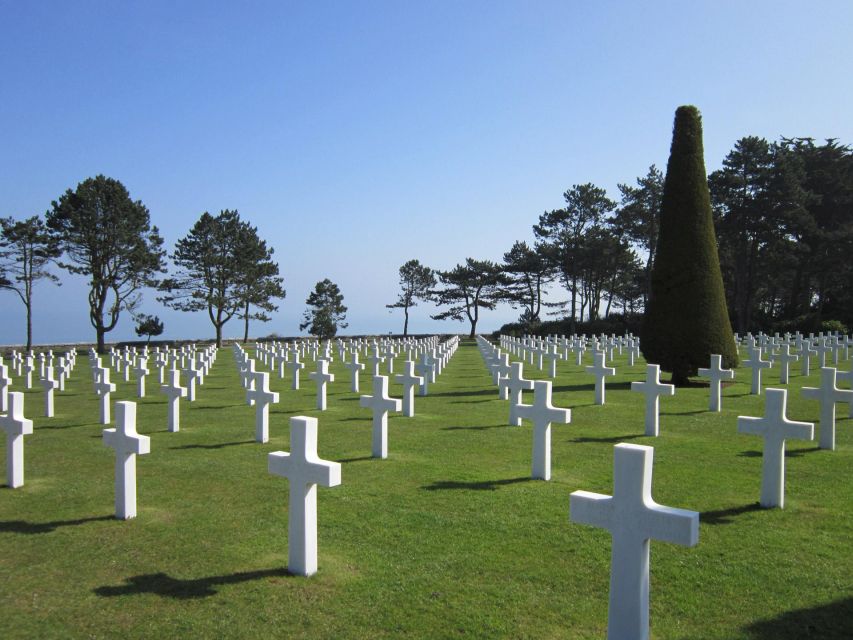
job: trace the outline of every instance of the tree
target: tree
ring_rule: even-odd
[[[641,329],[641,348],[646,359],[671,372],[674,385],[685,385],[690,375],[696,375],[698,367],[707,365],[711,354],[721,354],[726,368],[737,366],[738,357],[725,300],[715,237],[703,152],[701,117],[696,106],[682,106],[676,110],[672,143],[667,168],[661,211],[661,224],[657,255],[652,273],[652,286]]]
[[[540,323],[540,314],[543,306],[562,306],[558,303],[544,303],[544,287],[554,279],[555,269],[541,249],[531,249],[524,241],[517,241],[508,252],[504,254],[501,268],[506,280],[502,290],[502,298],[516,308],[522,308],[521,320],[529,329]]]
[[[660,210],[664,181],[662,172],[653,164],[649,168],[646,176],[637,178],[637,187],[626,184],[617,184],[621,194],[621,204],[615,213],[613,224],[619,229],[620,233],[635,245],[648,252],[644,269],[646,282],[645,299],[650,288],[651,273],[657,248],[660,220]]]
[[[475,338],[480,309],[494,309],[501,296],[501,287],[506,281],[499,266],[489,261],[479,261],[467,257],[465,264],[458,265],[451,271],[438,271],[438,277],[443,288],[435,290],[431,294],[438,306],[450,306],[447,310],[431,317],[436,320],[451,319],[464,322],[466,316],[471,325],[470,337]]]
[[[433,270],[421,264],[417,259],[412,259],[399,268],[399,281],[401,290],[399,294],[397,302],[385,306],[389,308],[402,308],[404,312],[404,337],[408,335],[409,308],[416,306],[416,299],[426,300],[429,296],[429,292],[436,284],[436,279]]]
[[[164,324],[157,316],[147,315],[142,315],[137,318],[137,325],[135,329],[136,335],[140,337],[148,335],[147,341],[149,344],[152,336],[158,336],[162,334],[164,330]]]
[[[541,249],[560,273],[571,296],[570,318],[572,332],[575,328],[577,304],[581,278],[580,263],[581,245],[584,233],[588,228],[598,226],[607,215],[616,207],[616,203],[607,198],[605,190],[589,183],[574,186],[563,194],[566,202],[565,208],[543,213],[539,219],[539,223],[533,227],[534,233],[541,242]]]
[[[12,218],[0,219],[0,288],[15,292],[24,304],[26,312],[26,351],[32,349],[32,298],[34,283],[43,279],[59,285],[58,278],[46,270],[47,265],[59,258],[60,252],[57,239],[49,232],[44,223],[37,215],[18,222]]]
[[[278,307],[272,299],[283,299],[286,295],[283,285],[283,278],[279,276],[279,265],[271,259],[274,249],[258,236],[256,228],[244,225],[241,235],[241,245],[238,249],[238,256],[242,265],[241,283],[238,289],[242,298],[242,308],[238,315],[244,322],[244,343],[248,341],[249,323],[251,319],[268,322],[272,319],[268,314],[277,311]],[[256,307],[253,312],[250,307]]]
[[[343,297],[337,285],[328,279],[324,279],[316,284],[314,289],[305,301],[309,308],[304,312],[303,321],[298,328],[302,331],[307,328],[310,334],[314,335],[321,339],[330,339],[336,335],[339,328],[345,328],[349,325],[345,321],[347,307],[343,305]]]
[[[276,309],[270,299],[284,296],[277,264],[271,261],[272,250],[258,237],[256,229],[240,219],[237,210],[222,210],[216,217],[205,211],[187,235],[177,242],[171,258],[176,267],[175,274],[159,283],[159,288],[164,294],[158,299],[167,306],[182,311],[194,312],[206,310],[215,330],[217,347],[221,346],[223,325],[240,313],[247,323],[250,318],[268,320],[263,312]],[[249,313],[252,304],[261,310],[254,314]]]
[[[162,239],[156,226],[151,226],[149,212],[141,201],[132,201],[126,187],[117,180],[99,175],[79,183],[75,191],[69,190],[53,203],[46,216],[48,227],[58,236],[59,246],[71,262],[59,264],[70,272],[88,277],[90,290],[88,297],[90,322],[96,331],[98,352],[104,352],[105,334],[116,327],[122,310],[132,311],[141,301],[140,288],[154,284],[154,276],[163,269]]]

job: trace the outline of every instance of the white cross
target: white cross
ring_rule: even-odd
[[[12,386],[12,381],[8,374],[8,366],[0,364],[0,413],[7,412],[9,387]]]
[[[255,413],[256,429],[255,438],[257,442],[264,443],[268,442],[269,438],[269,404],[279,402],[279,393],[269,391],[269,373],[265,372],[256,372],[254,375],[254,383],[253,388],[247,391],[247,399],[253,400],[255,408]]]
[[[853,390],[844,390],[836,387],[836,368],[821,367],[821,384],[819,388],[803,387],[802,394],[805,398],[814,399],[820,401],[820,417],[819,426],[820,430],[819,443],[819,449],[835,450],[835,402],[850,402],[853,397]]]
[[[389,411],[401,412],[401,400],[388,397],[388,378],[384,376],[373,376],[373,395],[364,395],[360,397],[360,407],[373,409],[372,436],[372,456],[383,459],[387,458],[388,450],[387,421]]]
[[[779,353],[770,355],[771,360],[775,363],[779,363],[780,373],[780,384],[788,384],[789,380],[789,375],[790,363],[798,361],[798,356],[790,353],[790,347],[787,343],[780,347]]]
[[[290,453],[279,451],[268,454],[268,469],[271,474],[288,478],[290,482],[288,526],[288,569],[290,573],[305,576],[313,575],[317,570],[317,485],[332,487],[341,485],[341,464],[320,459],[317,453],[317,418],[298,416],[290,418]]]
[[[149,372],[147,365],[147,358],[143,357],[138,359],[136,368],[133,371],[137,381],[137,394],[140,399],[145,397],[146,386],[145,379]]]
[[[166,395],[168,399],[168,432],[178,432],[180,428],[180,399],[187,396],[187,389],[180,385],[180,372],[176,369],[170,369],[168,373],[169,383],[160,387],[160,392]]]
[[[614,488],[613,497],[585,491],[574,491],[570,497],[570,519],[575,522],[604,528],[610,531],[612,538],[610,593],[608,617],[608,640],[647,640],[649,635],[649,557],[650,539],[661,540],[685,546],[694,546],[698,543],[699,516],[697,512],[662,506],[654,502],[651,495],[653,447],[622,443],[614,446]]]
[[[532,461],[532,478],[548,481],[551,476],[551,425],[553,421],[563,424],[569,424],[571,420],[571,413],[569,409],[556,408],[552,406],[552,385],[551,381],[536,380],[534,384],[534,401],[532,405],[520,404],[517,409],[517,415],[522,419],[533,421],[534,431]]]
[[[765,411],[764,418],[738,416],[737,429],[739,433],[758,435],[764,438],[760,505],[765,508],[784,507],[785,468],[785,439],[813,440],[814,425],[812,423],[791,421],[786,418],[787,390],[767,388],[766,392]]]
[[[818,356],[819,367],[823,369],[826,365],[826,354],[834,349],[829,343],[826,338],[820,338],[814,346]]]
[[[414,406],[414,387],[423,384],[423,378],[415,375],[414,369],[415,363],[409,360],[404,362],[404,366],[403,373],[395,375],[395,382],[403,386],[402,403],[402,409],[404,417],[412,417],[415,415]]]
[[[419,395],[423,396],[427,396],[429,383],[435,379],[435,364],[431,360],[427,353],[422,353],[421,360],[415,367],[415,372],[422,377],[423,381],[420,386]]]
[[[110,424],[110,394],[116,391],[116,385],[110,382],[110,372],[109,368],[100,368],[96,370],[96,376],[97,380],[94,386],[96,392],[100,399],[100,416],[101,424]]]
[[[659,436],[659,399],[660,395],[675,396],[675,385],[661,383],[659,379],[660,370],[658,364],[647,364],[645,382],[631,382],[631,391],[639,392],[645,394],[645,436]]]
[[[505,394],[510,402],[509,426],[521,426],[521,418],[518,414],[518,408],[522,403],[523,391],[528,391],[534,388],[533,380],[523,379],[523,362],[513,362],[510,366],[510,374],[505,378],[501,378],[499,382],[499,391]]]
[[[194,402],[196,398],[196,384],[200,377],[200,373],[198,369],[196,369],[194,359],[191,358],[187,366],[183,371],[187,381],[187,401]]]
[[[392,344],[388,344],[384,353],[383,353],[388,363],[388,373],[393,375],[394,371],[394,359],[397,355]]]
[[[309,373],[309,377],[316,382],[317,388],[317,409],[325,412],[327,405],[327,383],[334,382],[335,376],[328,371],[329,361],[321,358],[316,361],[317,371]]]
[[[698,368],[698,375],[701,377],[706,377],[710,379],[710,405],[709,410],[716,412],[721,411],[721,384],[722,380],[732,380],[736,376],[733,370],[722,368],[722,356],[718,354],[712,354],[711,359],[710,368]]]
[[[771,363],[761,359],[761,352],[760,348],[754,348],[751,351],[748,359],[743,362],[743,366],[751,368],[752,372],[751,385],[751,389],[750,393],[753,395],[761,395],[761,373],[762,369],[771,368]]]
[[[380,364],[386,359],[380,355],[378,346],[374,346],[373,353],[369,359],[368,359],[372,368],[371,371],[373,377],[380,375]]]
[[[136,402],[120,401],[116,404],[116,428],[103,430],[103,440],[105,445],[115,450],[115,502],[116,518],[125,520],[136,517],[136,455],[142,455],[150,453],[150,437],[138,434],[136,430]]]
[[[44,390],[45,410],[45,417],[54,417],[54,392],[59,386],[59,382],[54,377],[53,367],[45,367],[45,375],[41,380],[41,384]]]
[[[24,394],[20,392],[8,392],[8,407],[6,415],[0,415],[0,426],[6,433],[6,460],[7,482],[10,488],[18,488],[24,485],[24,441],[23,436],[33,434],[33,424],[32,420],[24,418]]]
[[[364,364],[359,362],[358,355],[358,351],[354,350],[352,353],[352,358],[344,366],[351,372],[351,392],[355,393],[359,393],[359,385],[360,371],[364,370],[365,366]]]
[[[300,371],[306,366],[300,360],[299,351],[295,351],[293,354],[293,359],[287,363],[287,367],[292,371],[292,383],[291,390],[299,390],[300,386]]]
[[[586,372],[595,376],[594,404],[598,405],[605,405],[605,376],[615,376],[615,368],[605,366],[605,352],[596,349],[593,354],[593,360],[594,364],[585,368]]]
[[[557,372],[557,363],[561,358],[557,351],[556,345],[551,345],[543,355],[543,358],[549,362],[549,378],[556,378]]]
[[[32,355],[27,355],[25,361],[24,370],[26,377],[26,389],[33,389],[32,375],[35,369],[34,359]]]

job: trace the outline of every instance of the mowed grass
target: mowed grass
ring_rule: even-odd
[[[138,401],[138,432],[151,436],[151,454],[138,458],[138,518],[128,521],[114,520],[114,454],[104,444],[86,356],[82,353],[65,392],[56,394],[56,418],[44,419],[41,389],[26,393],[26,414],[35,421],[34,435],[26,437],[26,485],[18,490],[0,487],[0,638],[210,637],[249,638],[604,638],[606,628],[611,536],[605,531],[568,522],[569,494],[576,489],[612,493],[613,446],[621,441],[655,446],[653,495],[658,503],[701,512],[700,542],[694,549],[652,542],[651,627],[653,638],[710,639],[851,638],[853,633],[853,429],[847,406],[838,404],[837,451],[818,451],[815,442],[788,442],[785,510],[758,510],[762,440],[736,433],[737,415],[763,415],[763,397],[749,396],[749,370],[739,369],[736,382],[724,389],[723,413],[709,414],[707,388],[680,388],[674,398],[661,398],[661,436],[643,436],[643,396],[629,391],[630,381],[644,378],[644,362],[628,369],[625,356],[616,357],[617,377],[608,379],[606,406],[593,406],[592,378],[573,364],[560,363],[553,404],[572,409],[572,424],[552,426],[552,481],[530,480],[532,428],[507,426],[508,403],[500,400],[474,341],[464,341],[427,398],[416,397],[416,418],[390,417],[388,460],[371,459],[371,417],[349,390],[349,373],[335,360],[327,412],[315,411],[315,388],[304,370],[301,391],[290,390],[290,377],[270,377],[282,400],[270,410],[270,443],[254,443],[254,408],[246,405],[231,350],[223,348],[195,403],[182,402],[180,433],[166,433],[166,400],[150,375],[147,399],[137,400],[133,383],[112,372],[119,389],[113,399]],[[319,573],[307,579],[286,574],[288,481],[267,473],[267,453],[289,449],[289,416],[319,417],[319,456],[342,462],[342,486],[319,490]],[[818,403],[801,399],[799,388],[819,383],[817,371],[807,378],[794,374],[788,387],[790,419],[818,421]],[[778,372],[764,372],[768,386],[778,386]],[[543,378],[544,374],[525,364],[527,377]],[[367,375],[362,374],[362,394],[371,391]]]

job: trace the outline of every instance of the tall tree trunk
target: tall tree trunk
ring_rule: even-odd
[[[27,328],[27,338],[26,351],[29,352],[32,347],[32,313],[31,302],[28,300],[26,304]]]
[[[105,332],[103,326],[96,326],[97,346],[97,351],[100,355],[105,353]]]
[[[222,344],[222,326],[221,324],[217,324],[215,325],[216,331],[216,344],[217,348],[221,348]]]
[[[245,306],[244,327],[244,331],[243,344],[246,344],[248,340],[249,324],[249,302],[247,301]]]
[[[404,325],[404,332],[403,337],[407,337],[408,333],[408,326],[409,318],[408,307],[404,307],[404,318],[405,316]]]

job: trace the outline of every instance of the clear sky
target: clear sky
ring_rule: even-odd
[[[674,110],[681,104],[695,104],[703,113],[707,169],[715,170],[737,139],[744,136],[836,138],[853,143],[853,2],[715,1],[340,2],[40,1],[0,0],[0,216],[24,217],[43,213],[60,194],[99,172],[119,180],[148,207],[170,250],[205,210],[237,209],[274,247],[288,293],[272,323],[253,326],[252,335],[296,335],[307,295],[317,281],[330,277],[344,293],[351,333],[384,333],[402,330],[402,312],[383,307],[396,299],[399,266],[413,257],[434,268],[449,269],[466,257],[499,260],[515,240],[532,240],[531,227],[543,211],[562,206],[562,193],[576,183],[594,182],[618,200],[617,184],[644,174],[651,163],[666,166]],[[63,287],[40,283],[35,291],[35,342],[93,341],[83,281],[63,274]],[[164,310],[147,290],[144,308],[165,320],[165,338],[208,338],[214,334],[206,315]],[[0,292],[0,344],[24,340],[24,309],[12,292]],[[465,331],[467,325],[429,320],[430,306],[414,308],[410,331]],[[518,314],[506,308],[484,313],[480,329],[492,331]],[[125,315],[108,340],[132,338],[134,322]],[[225,327],[226,337],[242,334],[236,318]]]

